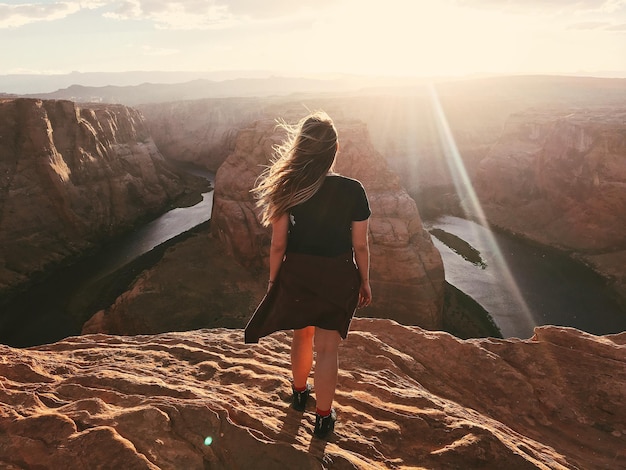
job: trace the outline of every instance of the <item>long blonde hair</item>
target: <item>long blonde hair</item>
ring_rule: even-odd
[[[270,165],[260,176],[255,187],[251,191],[257,199],[257,206],[261,208],[261,223],[266,227],[289,209],[310,199],[321,186],[335,159],[338,141],[337,132],[332,119],[324,112],[318,111],[304,118],[295,127],[280,120],[278,126],[287,131],[287,137],[281,144],[274,147],[274,155]]]

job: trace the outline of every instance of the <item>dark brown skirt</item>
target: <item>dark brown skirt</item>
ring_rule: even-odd
[[[346,338],[351,320],[357,307],[360,284],[360,278],[351,253],[332,258],[296,253],[288,253],[282,264],[278,277],[255,311],[245,329],[245,343],[257,343],[260,338],[277,331],[299,329],[309,326],[315,326],[325,329],[338,331],[342,338]]]

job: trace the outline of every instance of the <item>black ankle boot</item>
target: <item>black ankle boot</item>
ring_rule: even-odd
[[[335,423],[337,419],[336,413],[334,409],[331,409],[330,415],[323,417],[316,413],[316,421],[314,430],[314,434],[316,437],[324,439],[328,434],[334,430]]]
[[[292,396],[292,408],[298,411],[305,411],[307,401],[311,391],[311,386],[308,384],[306,384],[306,390],[299,392],[292,388],[293,395]]]

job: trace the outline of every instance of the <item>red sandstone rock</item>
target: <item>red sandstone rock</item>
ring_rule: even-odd
[[[232,150],[239,129],[248,125],[262,116],[262,105],[258,98],[232,98],[230,99],[210,99],[141,105],[138,108],[145,117],[147,126],[159,149],[166,157],[203,166],[215,172]]]
[[[496,141],[508,116],[533,108],[551,106],[584,108],[624,106],[626,99],[624,80],[583,77],[533,76],[513,76],[439,81],[432,86],[429,82],[374,90],[356,90],[352,93],[312,93],[294,96],[189,100],[172,103],[158,103],[140,106],[158,146],[167,157],[197,162],[215,171],[232,150],[234,131],[246,127],[254,120],[279,116],[298,119],[308,109],[323,109],[336,119],[359,119],[367,124],[373,144],[400,176],[403,185],[412,195],[420,193],[423,199],[432,199],[425,192],[430,189],[441,190],[444,185],[450,187],[455,179],[449,167],[454,164],[449,155],[449,145],[453,144],[458,148],[466,173],[473,179],[480,161]],[[452,142],[440,132],[445,121],[450,126]],[[438,197],[430,201],[440,207]],[[419,201],[420,207],[424,207],[424,201]]]
[[[494,224],[544,244],[568,250],[588,259],[600,272],[621,284],[626,299],[626,264],[616,271],[610,258],[617,257],[623,258],[626,245],[626,141],[624,130],[626,111],[617,109],[600,109],[553,112],[528,112],[510,117],[499,141],[482,162],[477,184],[477,190],[488,219]]]
[[[527,113],[515,116],[509,120],[501,138],[482,163],[478,188],[489,216],[495,223],[550,245],[581,251],[595,251],[611,249],[626,244],[624,225],[626,217],[626,165],[626,141],[623,135],[623,122],[626,113],[581,111],[566,115],[562,113],[547,114]]]
[[[186,189],[180,177],[166,168],[162,158],[149,135],[138,112],[126,107],[113,105],[82,107],[68,101],[44,101],[29,99],[0,101],[0,290],[24,282],[34,273],[92,246],[99,241],[130,227],[140,219],[160,212]]]
[[[341,174],[359,179],[365,187],[369,197],[372,211],[370,222],[371,250],[371,280],[375,301],[367,310],[360,311],[361,315],[391,318],[406,324],[416,324],[429,329],[441,328],[442,317],[444,276],[442,260],[429,235],[423,228],[415,203],[401,186],[398,178],[388,167],[382,156],[373,148],[364,123],[351,121],[337,121],[340,143],[340,149],[335,168]],[[212,233],[226,245],[228,252],[243,264],[252,268],[259,268],[266,265],[269,252],[270,231],[259,224],[250,191],[263,168],[270,161],[273,146],[285,136],[275,129],[274,121],[261,121],[239,132],[234,151],[221,166],[216,175],[214,201],[212,216]]]
[[[250,126],[254,121],[281,116],[290,122],[298,120],[307,109],[323,109],[337,120],[357,119],[366,123],[372,143],[399,175],[404,187],[411,192],[453,184],[437,129],[439,117],[434,116],[430,93],[428,87],[419,87],[407,95],[385,94],[365,94],[355,96],[313,95],[295,98],[289,97],[238,98],[192,100],[169,103],[144,104],[139,107],[160,151],[168,158],[197,163],[215,172],[233,150],[238,131]],[[467,97],[461,93],[449,98],[444,117],[453,125],[456,144],[461,151],[468,172],[472,175],[485,148],[496,140],[509,106],[486,106],[475,96],[468,102]]]
[[[277,332],[257,345],[243,345],[243,331],[222,329],[130,337],[95,335],[72,338],[54,344],[21,350],[0,345],[0,468],[128,468],[149,469],[260,468],[384,468],[585,469],[626,468],[626,334],[597,337],[569,328],[537,327],[534,340],[459,340],[447,334],[426,331],[385,320],[355,319],[352,331],[340,349],[340,371],[336,402],[339,418],[334,435],[326,442],[313,439],[315,393],[303,414],[290,409],[289,335]]]

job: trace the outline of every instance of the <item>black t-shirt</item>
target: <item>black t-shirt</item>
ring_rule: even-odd
[[[332,257],[348,252],[352,250],[351,221],[362,221],[368,219],[371,214],[367,197],[362,184],[357,180],[338,175],[327,175],[319,190],[307,201],[291,208],[289,216],[290,220],[287,252],[293,252]]]

